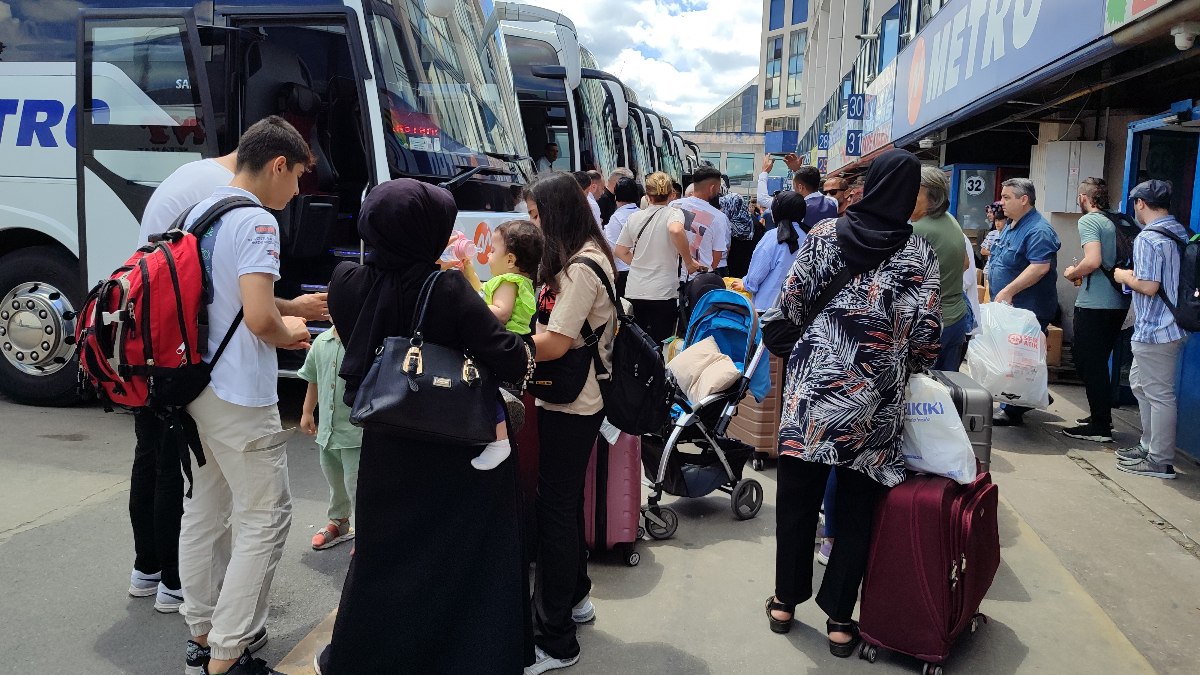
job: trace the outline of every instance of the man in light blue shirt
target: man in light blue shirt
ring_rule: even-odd
[[[1177,305],[1181,260],[1181,249],[1169,234],[1185,242],[1192,234],[1168,212],[1171,201],[1171,185],[1163,181],[1151,180],[1140,184],[1131,192],[1136,218],[1146,226],[1134,242],[1134,270],[1116,269],[1113,277],[1132,291],[1136,317],[1132,339],[1133,365],[1130,375],[1130,384],[1138,400],[1142,425],[1142,436],[1139,445],[1119,450],[1117,454],[1117,469],[1131,474],[1169,479],[1175,478],[1173,464],[1176,448],[1177,408],[1175,381],[1178,359],[1185,335],[1162,296]]]

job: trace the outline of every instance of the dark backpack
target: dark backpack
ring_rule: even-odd
[[[605,414],[609,422],[625,433],[637,436],[661,430],[668,420],[671,391],[667,380],[665,364],[657,343],[625,313],[604,270],[593,260],[582,256],[579,261],[588,266],[600,279],[617,313],[618,323],[613,343],[612,366],[608,379],[599,381],[605,407]]]
[[[1160,285],[1158,296],[1172,312],[1178,325],[1184,330],[1190,332],[1200,332],[1200,235],[1193,236],[1190,240],[1186,240],[1168,230],[1157,227],[1149,227],[1144,232],[1152,232],[1165,236],[1175,243],[1180,253],[1180,262],[1179,285],[1177,291],[1177,303],[1171,303],[1165,288]]]
[[[1099,213],[1107,218],[1115,227],[1116,256],[1113,267],[1101,266],[1101,270],[1116,290],[1122,291],[1122,285],[1115,281],[1113,272],[1115,268],[1133,269],[1133,253],[1134,241],[1142,231],[1134,219],[1124,213],[1101,210]]]

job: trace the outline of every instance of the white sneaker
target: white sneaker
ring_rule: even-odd
[[[575,623],[587,623],[593,621],[596,617],[596,612],[594,604],[591,601],[589,596],[580,601],[572,610],[572,618]]]
[[[148,597],[156,594],[161,580],[161,573],[147,574],[142,573],[135,569],[131,573],[128,594],[133,597]]]
[[[561,659],[555,658],[547,654],[539,647],[535,647],[535,663],[523,669],[524,675],[538,675],[553,670],[566,668],[574,665],[579,661],[579,656],[577,655],[568,659]]]
[[[183,602],[183,597],[181,589],[170,589],[164,584],[160,582],[157,587],[156,597],[154,607],[158,612],[167,614],[179,612],[181,606]]]

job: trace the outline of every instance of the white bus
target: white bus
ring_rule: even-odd
[[[452,188],[461,211],[456,227],[479,244],[481,274],[495,224],[517,216],[521,189],[533,175],[504,44],[498,30],[487,30],[492,0],[347,0],[340,2],[305,0],[167,0],[152,8],[129,9],[130,0],[7,3],[0,53],[0,391],[19,402],[62,405],[75,399],[74,315],[87,288],[119,266],[136,247],[139,220],[153,188],[182,163],[232,152],[242,129],[265,116],[280,113],[307,136],[319,163],[301,183],[301,194],[279,217],[282,238],[280,296],[288,297],[323,289],[338,261],[365,256],[355,217],[364,196],[377,183],[405,175]],[[281,370],[297,368],[296,354],[281,354]]]

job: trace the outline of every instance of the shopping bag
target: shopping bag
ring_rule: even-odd
[[[967,354],[966,373],[991,393],[994,401],[1029,408],[1044,408],[1049,405],[1048,374],[1046,354],[1047,342],[1036,317],[1032,312],[1001,303],[991,302],[981,306],[980,326],[982,333],[970,341]]]
[[[947,387],[927,375],[915,374],[910,377],[906,392],[904,422],[901,444],[906,466],[912,471],[943,476],[962,484],[969,484],[976,479],[976,458],[970,440]]]

